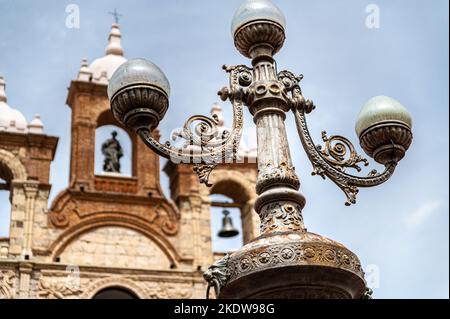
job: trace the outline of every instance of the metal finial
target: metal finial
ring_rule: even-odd
[[[113,12],[109,12],[109,14],[113,16],[114,18],[115,23],[118,24],[119,22],[119,20],[122,16],[123,18],[123,15],[119,13],[118,12],[116,8],[115,8]]]

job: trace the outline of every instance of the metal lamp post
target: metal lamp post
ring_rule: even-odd
[[[211,266],[204,276],[219,298],[365,298],[367,289],[360,261],[356,255],[339,243],[307,231],[303,222],[302,211],[306,200],[299,192],[300,183],[293,166],[285,128],[286,112],[293,112],[301,142],[313,166],[313,174],[332,180],[346,194],[346,205],[354,204],[360,187],[376,186],[388,180],[412,142],[412,120],[406,109],[399,102],[387,97],[375,97],[364,106],[357,121],[356,130],[361,146],[368,155],[386,167],[383,173],[374,170],[366,177],[352,176],[346,169],[361,170],[360,165],[369,165],[368,161],[357,153],[352,143],[344,137],[322,135],[324,146],[314,144],[306,123],[306,115],[315,109],[314,103],[304,98],[300,85],[303,75],[296,76],[290,71],[278,72],[274,56],[283,46],[285,39],[285,19],[283,14],[270,0],[246,0],[233,17],[232,28],[235,46],[242,55],[251,59],[252,65],[224,66],[225,71],[229,73],[230,85],[219,92],[220,97],[231,102],[233,109],[233,125],[230,131],[219,134],[217,119],[200,116],[192,116],[177,135],[186,141],[185,147],[175,147],[170,143],[160,144],[151,134],[165,115],[169,104],[170,86],[163,72],[152,63],[144,60],[131,60],[121,66],[112,77],[108,89],[113,114],[119,122],[135,131],[151,150],[172,161],[192,164],[202,183],[209,185],[209,174],[217,165],[235,160],[243,125],[243,108],[248,106],[257,128],[258,158],[259,173],[256,186],[258,196],[254,207],[261,220],[261,235],[245,246]]]

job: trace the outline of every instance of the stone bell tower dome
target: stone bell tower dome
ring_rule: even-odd
[[[7,103],[6,88],[6,84],[4,78],[0,76],[0,131],[4,131],[18,133],[27,133],[27,122],[25,118],[21,112],[11,107]]]
[[[118,67],[122,64],[128,60],[124,56],[124,51],[121,45],[121,34],[118,23],[113,23],[110,31],[108,40],[108,44],[105,51],[106,55],[95,60],[90,64],[89,68],[92,73],[92,81],[99,83],[104,83],[108,82],[112,75]]]

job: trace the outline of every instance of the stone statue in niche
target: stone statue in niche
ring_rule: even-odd
[[[116,137],[119,134],[115,131],[111,132],[112,138],[105,141],[102,145],[102,153],[104,157],[103,171],[106,172],[117,173],[121,173],[120,159],[123,157],[123,150],[119,142]]]

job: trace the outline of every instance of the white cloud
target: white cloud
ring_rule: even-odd
[[[430,200],[419,206],[410,216],[406,217],[405,221],[408,227],[414,228],[422,224],[436,211],[442,207],[442,202],[439,200]]]

